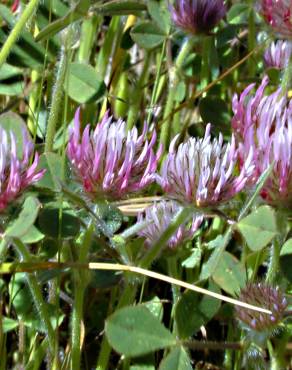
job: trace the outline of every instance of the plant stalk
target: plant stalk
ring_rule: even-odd
[[[46,332],[51,353],[54,353],[55,345],[55,334],[53,328],[51,324],[49,315],[46,303],[43,298],[41,290],[38,282],[35,276],[31,274],[27,274],[28,285],[31,291],[32,296],[41,320],[44,324]],[[17,252],[23,261],[27,262],[31,262],[31,256],[26,247],[20,240],[15,238],[14,240],[14,244]]]
[[[40,0],[31,0],[27,6],[26,5],[22,14],[7,38],[0,52],[0,69],[5,62],[10,52],[14,45],[17,41],[20,36],[23,29],[28,21],[34,13],[38,5],[39,1]]]
[[[74,274],[75,282],[75,293],[73,309],[72,318],[72,324],[71,337],[72,341],[71,360],[71,368],[72,370],[80,368],[81,356],[82,343],[81,342],[81,332],[83,320],[84,296],[87,285],[88,279],[86,271],[80,271]],[[80,247],[79,262],[82,263],[86,261],[91,243],[92,238],[94,231],[94,225],[92,222],[85,233],[82,245]]]
[[[179,75],[184,64],[185,60],[191,51],[193,47],[194,43],[194,38],[188,38],[182,46],[176,59],[174,66],[170,72],[169,79],[169,91],[167,99],[163,116],[163,122],[161,130],[160,143],[165,148],[167,148],[169,143],[171,133],[172,119],[173,118],[172,113],[174,107],[175,97],[177,86],[180,80]]]
[[[51,107],[47,125],[46,139],[45,144],[45,152],[49,152],[53,150],[53,146],[56,129],[60,114],[62,106],[63,94],[63,87],[65,79],[66,72],[67,66],[67,51],[65,45],[62,45],[61,50],[59,63],[58,63],[56,76],[55,85],[53,89],[52,96]]]

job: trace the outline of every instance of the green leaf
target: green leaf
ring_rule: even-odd
[[[41,244],[39,251],[39,256],[44,259],[47,260],[50,258],[53,258],[57,253],[59,249],[59,244],[57,239],[49,238],[45,238]]]
[[[22,117],[15,113],[11,111],[10,111],[0,115],[0,127],[1,127],[8,133],[10,131],[14,133],[16,140],[17,153],[20,159],[22,157],[23,153],[23,130],[27,130],[26,125]]]
[[[281,81],[281,70],[277,68],[268,68],[266,72],[269,78],[271,84],[275,84],[275,85],[279,84],[279,81]]]
[[[48,207],[43,209],[40,213],[38,220],[38,225],[41,232],[50,237],[55,238],[61,237],[62,238],[72,238],[76,237],[79,233],[80,229],[80,222],[78,218],[73,214],[69,211],[63,210],[60,217],[60,212],[59,208],[52,208]]]
[[[18,82],[4,83],[0,83],[0,95],[13,96],[15,96],[23,93],[24,89],[24,82],[22,81],[16,81]]]
[[[170,14],[169,10],[165,8],[165,3],[163,2],[158,3],[157,1],[151,0],[147,2],[148,11],[152,19],[155,23],[164,33],[164,34],[168,34],[170,30],[171,26]]]
[[[187,353],[183,347],[176,347],[166,356],[160,364],[159,369],[160,370],[192,370],[192,365],[191,367],[190,359]]]
[[[163,305],[160,300],[159,297],[155,296],[153,299],[142,304],[156,317],[161,321],[163,317]]]
[[[68,73],[64,83],[64,87],[69,96],[74,100],[79,103],[84,103],[93,102],[97,100],[103,96],[106,90],[106,87],[103,81],[99,79],[99,76],[96,70],[90,65],[81,63],[74,62],[69,65],[68,69]]]
[[[115,271],[111,271],[93,270],[90,275],[91,279],[89,283],[91,287],[93,287],[96,289],[102,289],[111,288],[116,285],[118,284],[118,283],[121,279],[121,275],[116,273]]]
[[[13,330],[18,327],[19,324],[18,321],[12,319],[7,317],[2,317],[2,329],[3,333],[6,333]]]
[[[216,247],[209,258],[207,262],[203,265],[200,277],[201,280],[204,280],[208,278],[212,275],[220,261],[222,257],[222,254],[226,246],[227,245],[225,245],[230,236],[227,232],[224,236],[216,238]]]
[[[246,275],[244,267],[233,255],[225,251],[224,251],[220,260],[220,261],[212,275],[215,282],[224,290],[228,293],[232,295],[238,294],[241,288],[245,286],[246,282]]]
[[[41,233],[35,226],[31,226],[25,234],[26,235],[23,235],[21,239],[23,243],[27,244],[31,244],[36,243],[40,241],[44,238],[44,234]]]
[[[219,49],[223,47],[228,47],[228,43],[229,45],[234,39],[238,33],[238,29],[241,26],[229,24],[231,25],[226,25],[225,27],[218,30],[218,32],[216,32],[216,43],[217,49]]]
[[[23,43],[21,43],[21,47],[18,43],[14,45],[8,58],[9,63],[27,67],[34,69],[40,67],[43,61],[43,55],[39,53],[34,52],[29,48],[27,44]],[[7,37],[7,36],[4,31],[0,28],[0,46],[6,41]]]
[[[228,23],[235,24],[241,23],[245,21],[246,21],[248,14],[250,8],[248,4],[242,3],[236,3],[230,8],[227,14],[227,19]]]
[[[155,367],[152,365],[137,364],[135,365],[130,366],[130,370],[155,370]]]
[[[139,15],[141,11],[146,10],[146,5],[139,1],[119,0],[115,0],[117,1],[113,1],[105,2],[104,4],[96,6],[95,8],[100,14],[112,16],[115,15],[128,15],[132,14],[135,15]]]
[[[21,319],[25,317],[32,308],[32,298],[31,294],[27,285],[27,281],[25,273],[16,273],[9,283],[9,291],[10,299],[17,315]]]
[[[58,19],[55,21],[48,24],[45,28],[40,31],[36,37],[36,41],[40,41],[48,38],[52,38],[56,34],[67,27],[72,23],[86,16],[88,12],[90,4],[90,0],[79,0],[63,17]]]
[[[34,223],[37,217],[41,205],[37,199],[32,196],[26,198],[21,211],[17,219],[12,222],[8,227],[5,232],[5,236],[10,237],[21,238],[26,235]]]
[[[245,239],[249,248],[253,251],[258,251],[266,247],[277,234],[277,226],[275,212],[271,207],[267,206],[261,206],[249,215],[241,220],[237,225],[238,230],[239,230]]]
[[[190,291],[187,291],[183,293],[176,306],[175,314],[175,318],[179,335],[183,339],[187,338],[197,333],[201,326],[206,324],[212,319],[219,309],[221,304],[220,300],[207,296]],[[220,294],[220,290],[214,283],[210,282],[207,289],[215,292]]]
[[[100,203],[102,202],[98,203],[98,204],[96,212],[98,217],[104,221],[107,227],[108,231],[112,234],[119,230],[123,221],[123,215],[121,211],[119,209],[108,203]]]
[[[46,329],[44,324],[40,318],[35,312],[31,311],[24,316],[24,320],[25,326],[44,333],[46,332]],[[47,307],[49,318],[53,329],[57,329],[57,326],[61,325],[65,315],[61,313],[59,309],[56,305],[48,304]]]
[[[175,101],[180,103],[181,102],[185,99],[186,92],[187,88],[185,83],[184,81],[180,81],[177,86],[175,96]]]
[[[291,238],[287,240],[283,246],[280,253],[280,266],[283,273],[290,283],[292,282],[292,268],[291,270],[292,262],[292,238]]]
[[[199,266],[201,260],[202,254],[202,253],[201,249],[197,248],[194,248],[192,251],[191,255],[185,259],[182,263],[182,266],[186,268],[193,268],[197,266]]]
[[[1,66],[0,71],[0,80],[5,80],[9,78],[17,76],[22,75],[22,70],[19,68],[6,63],[5,63]]]
[[[53,56],[48,49],[47,51],[44,46],[36,43],[33,37],[29,31],[24,28],[21,33],[20,39],[17,45],[14,45],[12,49],[12,53],[21,54],[26,55],[28,59],[32,59],[34,64],[40,66],[43,62],[45,54],[51,62]],[[0,3],[0,18],[2,18],[6,21],[10,28],[14,27],[16,23],[17,17],[14,16],[10,9]],[[3,44],[7,36],[4,32],[1,35],[0,40]],[[32,65],[25,63],[28,67],[32,67]]]
[[[282,256],[292,254],[292,238],[291,238],[287,240],[284,244],[281,249],[280,256]]]
[[[164,327],[156,317],[146,308],[140,305],[141,306],[127,307],[118,310],[106,320],[105,328],[105,332],[108,340],[113,349],[122,354],[128,357],[140,356],[154,351],[172,346],[176,344],[176,340],[172,333]]]
[[[59,0],[53,0],[55,1],[49,0],[43,0],[42,5],[47,11],[51,11],[52,13],[58,17],[62,17],[67,13],[69,9],[68,7],[63,1]]]
[[[222,99],[214,95],[211,95],[201,99],[199,103],[199,111],[204,123],[211,123],[213,128],[220,127],[220,130],[224,129],[230,121],[230,116],[227,103]]]
[[[41,154],[39,162],[39,168],[46,169],[44,176],[34,185],[37,187],[47,188],[58,192],[61,188],[60,182],[63,176],[62,175],[63,171],[62,160],[61,156],[55,153],[50,152]]]
[[[131,32],[131,36],[136,43],[141,47],[146,49],[150,49],[154,48],[158,46],[163,42],[165,38],[165,34],[164,33],[155,23],[148,21],[143,21],[138,24],[132,28]]]
[[[215,239],[211,240],[207,243],[206,244],[207,249],[212,250],[217,248],[221,248],[220,247],[224,242],[224,236],[222,235],[217,235]]]

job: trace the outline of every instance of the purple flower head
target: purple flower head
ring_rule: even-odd
[[[141,231],[140,230],[139,235],[146,238],[146,245],[151,247],[159,238],[162,234],[168,227],[173,220],[176,214],[181,210],[181,206],[177,202],[173,201],[163,201],[148,207],[145,211],[145,216],[143,212],[138,215],[138,221],[150,221],[151,223]],[[168,247],[172,249],[178,246],[184,242],[191,239],[200,226],[203,220],[203,216],[199,215],[194,215],[191,222],[181,225],[171,237],[168,241]]]
[[[236,95],[233,100],[233,106],[234,116],[232,120],[232,126],[238,142],[242,164],[246,160],[247,156],[246,151],[253,147],[253,155],[254,169],[253,182],[273,163],[274,165],[271,174],[262,188],[261,195],[267,203],[288,208],[292,206],[292,101],[285,96],[280,88],[268,96],[263,94],[269,78],[265,77],[254,95],[250,92],[255,85],[248,86],[243,92],[239,99]]]
[[[200,33],[204,33],[208,34],[225,15],[226,13],[226,9],[223,0],[176,0],[174,6],[170,6],[171,15],[173,21],[176,26],[184,30],[185,32],[195,34]]]
[[[101,195],[113,199],[119,199],[124,197],[131,192],[136,192],[141,190],[155,180],[154,176],[161,153],[161,147],[156,154],[153,149],[156,139],[156,134],[154,131],[149,142],[146,138],[146,134],[149,128],[145,123],[142,134],[138,136],[137,128],[134,128],[127,132],[126,127],[126,123],[120,119],[114,122],[107,112],[100,123],[96,126],[95,130],[90,130],[90,125],[86,126],[82,134],[80,132],[80,110],[78,109],[75,115],[74,126],[71,130],[67,150],[68,157],[78,178],[82,182],[84,190],[87,194],[96,195]]]
[[[243,189],[246,183],[253,172],[254,167],[251,163],[253,156],[252,150],[249,151],[248,156],[238,175],[233,175],[238,163],[238,151],[235,145],[235,140],[233,136],[229,144],[224,144],[222,135],[220,134],[218,139],[211,141],[210,124],[207,124],[205,135],[202,139],[191,138],[181,144],[175,149],[176,142],[178,137],[175,137],[171,143],[169,153],[163,163],[160,176],[157,174],[157,181],[163,189],[170,197],[183,203],[190,203],[200,207],[216,206],[220,203],[230,199]]]
[[[264,57],[264,62],[266,67],[268,68],[272,68],[283,69],[287,67],[289,67],[288,66],[292,51],[292,43],[288,41],[279,40],[271,43],[269,47],[265,50]]]
[[[261,14],[262,14],[266,22],[274,31],[278,35],[282,38],[292,38],[292,0],[260,0],[259,6]]]
[[[249,283],[246,287],[241,290],[239,300],[241,301],[267,309],[271,311],[272,315],[251,310],[237,306],[235,308],[236,317],[248,327],[256,331],[272,331],[281,322],[283,315],[288,303],[282,292],[277,287],[273,287],[264,283]]]
[[[27,131],[23,128],[23,151],[21,157],[17,157],[17,149],[16,138],[12,132],[8,133],[0,127],[0,212],[3,212],[9,203],[17,198],[27,187],[40,179],[46,170],[37,171],[37,168],[39,160],[38,153],[35,154],[32,164],[29,163],[32,158],[34,146],[30,139]]]

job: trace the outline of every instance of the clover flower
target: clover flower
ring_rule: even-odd
[[[210,124],[208,124],[206,130],[204,138],[199,139],[193,138],[188,139],[185,143],[180,144],[177,149],[175,148],[178,136],[173,139],[170,146],[169,153],[163,163],[160,175],[157,175],[157,181],[163,189],[170,197],[183,203],[193,204],[199,207],[212,207],[230,199],[243,189],[253,172],[254,168],[251,162],[253,157],[252,149],[249,150],[248,157],[237,176],[234,172],[238,165],[238,151],[235,144],[235,140],[233,136],[230,143],[224,145],[221,133],[218,138],[211,141]]]
[[[292,46],[291,42],[287,41],[279,40],[271,43],[269,47],[265,50],[264,57],[264,62],[266,67],[269,68],[285,69],[288,66],[292,51]]]
[[[223,0],[176,0],[174,6],[170,6],[170,10],[172,19],[175,25],[180,28],[189,33],[195,34],[200,33],[204,33],[208,34],[225,15],[226,9]]]
[[[114,122],[107,112],[100,123],[96,126],[95,130],[91,130],[89,125],[86,126],[82,134],[80,132],[80,110],[78,109],[75,114],[74,125],[71,130],[67,150],[68,157],[71,162],[76,175],[83,185],[84,191],[89,195],[96,196],[103,196],[113,199],[119,199],[125,196],[129,193],[139,191],[143,189],[149,184],[155,180],[154,176],[161,153],[161,148],[156,154],[153,149],[156,139],[156,134],[154,130],[149,143],[146,138],[146,134],[149,128],[145,123],[142,134],[138,136],[137,128],[134,128],[127,132],[126,127],[126,123],[120,119]]]
[[[40,179],[46,170],[37,171],[38,161],[39,163],[39,157],[37,153],[35,155],[31,165],[30,162],[32,158],[34,146],[32,142],[29,138],[28,133],[24,128],[23,131],[23,149],[21,159],[17,155],[17,147],[15,135],[10,131],[10,135],[0,127],[0,212],[3,212],[9,203],[17,198],[27,187]]]
[[[263,16],[265,20],[271,27],[275,32],[283,38],[292,38],[292,0],[260,0],[259,7],[260,7],[260,11]]]
[[[281,322],[285,310],[288,304],[286,299],[278,287],[273,287],[264,283],[249,283],[246,287],[241,290],[239,300],[244,302],[262,307],[271,311],[272,315],[236,306],[235,309],[236,317],[248,327],[256,331],[272,331]]]
[[[138,222],[147,221],[152,222],[147,226],[143,230],[139,232],[139,235],[146,238],[146,245],[150,246],[154,244],[168,227],[173,220],[176,215],[182,208],[177,202],[173,201],[163,201],[146,208],[145,212],[138,214]],[[200,226],[203,220],[203,216],[199,215],[194,215],[191,221],[179,226],[179,227],[169,240],[167,244],[169,248],[173,249],[184,242],[191,239]]]
[[[254,95],[250,93],[255,84],[253,84],[247,87],[240,96],[240,99],[235,95],[233,99],[233,108],[234,116],[232,120],[232,126],[238,143],[242,163],[246,160],[247,156],[246,151],[253,147],[253,161],[255,166],[253,177],[254,182],[269,166],[273,164],[273,168],[271,174],[265,183],[260,193],[267,203],[278,206],[289,207],[292,205],[292,101],[287,98],[279,87],[275,92],[268,95],[263,95],[269,79],[265,77]]]

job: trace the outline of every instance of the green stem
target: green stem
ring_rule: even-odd
[[[226,349],[224,356],[224,361],[223,366],[224,364],[224,369],[229,370],[231,370],[233,367],[233,350],[231,349]],[[227,342],[229,342],[233,339],[234,329],[234,324],[229,322],[228,327],[227,338]]]
[[[249,2],[250,7],[248,19],[248,51],[250,52],[255,48],[256,44],[256,30],[255,21],[254,4],[254,0],[248,0]],[[248,72],[250,77],[255,76],[256,64],[253,57],[252,57],[248,59]]]
[[[111,347],[108,342],[106,337],[104,334],[103,338],[101,348],[98,359],[98,364],[97,362],[96,370],[107,370],[111,352]],[[134,285],[128,282],[127,281],[127,285],[122,294],[116,309],[118,309],[124,307],[133,303],[134,302],[137,290],[137,284]]]
[[[133,90],[132,95],[132,99],[128,116],[127,123],[127,129],[129,130],[133,127],[136,122],[138,114],[140,110],[140,107],[141,99],[143,95],[143,85],[144,87],[146,81],[149,74],[149,70],[150,58],[151,53],[150,52],[146,52],[144,64],[142,72],[140,77],[135,88]]]
[[[168,275],[172,277],[177,279],[179,278],[178,274],[177,263],[177,258],[175,257],[169,257],[167,260],[168,271]],[[177,302],[180,296],[180,288],[177,286],[172,285],[173,304],[173,308]]]
[[[83,62],[88,63],[92,52],[96,37],[98,22],[99,18],[95,15],[92,16],[92,17],[83,21],[81,29],[80,44],[79,48],[78,57],[79,62]]]
[[[180,289],[177,285],[173,285],[171,286],[172,292],[172,301],[173,299],[171,313],[172,332],[177,335],[177,331],[176,324],[174,317],[175,313],[176,305],[180,297]],[[175,257],[170,257],[167,259],[168,275],[170,276],[177,279],[179,278],[177,268],[177,258]]]
[[[152,115],[152,111],[154,108],[154,104],[156,103],[158,88],[159,86],[160,76],[162,65],[163,60],[165,55],[166,45],[166,39],[163,43],[162,49],[161,51],[157,69],[157,71],[153,88],[152,96],[151,97],[150,107],[147,118],[147,123],[150,124],[151,119]]]
[[[66,72],[67,66],[67,51],[65,46],[63,45],[61,49],[61,53],[60,58],[57,69],[55,84],[52,94],[51,108],[48,120],[47,127],[45,147],[45,152],[49,152],[52,151],[57,124],[59,120],[59,116],[62,108],[63,98],[63,87],[65,79]]]
[[[36,370],[40,369],[41,364],[44,358],[46,353],[46,349],[48,348],[48,341],[46,337],[42,342],[43,343],[39,344],[31,354],[29,361],[26,366],[25,369],[26,370]]]
[[[270,284],[273,284],[276,280],[277,276],[279,272],[279,266],[280,254],[281,244],[279,238],[276,237],[271,245],[270,258],[268,269],[266,277],[266,282]]]
[[[207,86],[210,80],[211,73],[210,66],[210,58],[212,43],[212,39],[210,36],[206,36],[203,38],[202,45],[202,58],[201,69],[200,78],[201,82],[200,86],[202,90]]]
[[[112,54],[116,47],[116,40],[118,35],[122,33],[120,18],[119,16],[114,16],[111,20],[109,27],[107,31],[103,45],[99,53],[98,52],[98,57],[96,65],[96,68],[102,81],[106,76],[106,75],[109,64],[113,65],[110,61],[111,54]]]
[[[257,254],[254,268],[253,269],[252,277],[251,278],[251,282],[254,282],[256,279],[257,274],[260,264],[262,253],[261,251],[258,251]]]
[[[157,257],[167,243],[170,238],[180,225],[185,223],[189,219],[193,213],[193,208],[187,207],[180,210],[168,227],[162,234],[157,241],[152,247],[145,255],[142,259],[140,263],[140,267],[147,269]]]
[[[83,320],[84,296],[88,281],[86,271],[81,271],[75,273],[75,293],[73,309],[72,318],[72,322],[71,337],[72,341],[71,360],[71,370],[80,369],[81,351],[81,324]],[[94,231],[94,227],[93,222],[88,228],[85,233],[82,245],[80,246],[79,263],[87,262],[86,261],[91,243],[92,238]]]
[[[38,84],[37,82],[40,76],[38,71],[36,70],[32,70],[31,75],[31,80],[32,84],[35,84],[30,94],[28,106],[29,106],[27,123],[28,127],[34,138],[36,137],[37,131],[38,122],[37,119],[37,110],[36,112],[38,105],[39,97],[41,93],[41,89],[42,85]]]
[[[1,242],[0,243],[0,263],[4,261],[5,257],[5,255],[9,246],[10,242],[7,238],[2,238]]]
[[[274,343],[274,347],[271,358],[271,370],[277,370],[286,369],[287,367],[287,362],[285,361],[286,349],[287,344],[289,340],[290,336],[289,330],[283,330],[285,331],[281,333],[281,337],[279,338],[280,337],[275,338]]]
[[[291,85],[292,67],[292,57],[291,55],[287,68],[285,68],[284,74],[282,80],[281,87],[284,95],[287,92]]]
[[[194,38],[188,38],[183,45],[177,57],[174,65],[169,75],[169,91],[164,112],[163,117],[163,122],[161,130],[160,143],[164,148],[168,147],[171,131],[172,119],[171,111],[172,112],[174,104],[177,86],[180,80],[179,75],[185,61],[185,60],[192,49],[194,44]]]
[[[50,317],[47,308],[46,302],[44,301],[40,287],[35,275],[27,274],[27,279],[29,287],[31,291],[32,296],[41,320],[44,324],[48,339],[50,349],[52,354],[54,353],[55,345],[55,334],[52,326],[50,321]],[[31,262],[31,256],[26,247],[19,239],[14,239],[14,244],[18,254],[24,262]]]
[[[100,351],[99,352],[98,361],[96,366],[96,370],[105,370],[107,367],[111,351],[111,347],[108,342],[106,336],[104,335],[102,340],[101,347]],[[108,310],[107,315],[110,315],[112,312],[114,304],[116,300],[117,290],[118,289],[114,288],[111,293],[111,296]]]
[[[34,13],[38,5],[39,1],[40,0],[31,0],[28,5],[26,5],[22,14],[12,30],[9,35],[2,48],[0,52],[0,68],[5,62],[12,48],[17,41],[20,36],[23,29],[30,18]]]

